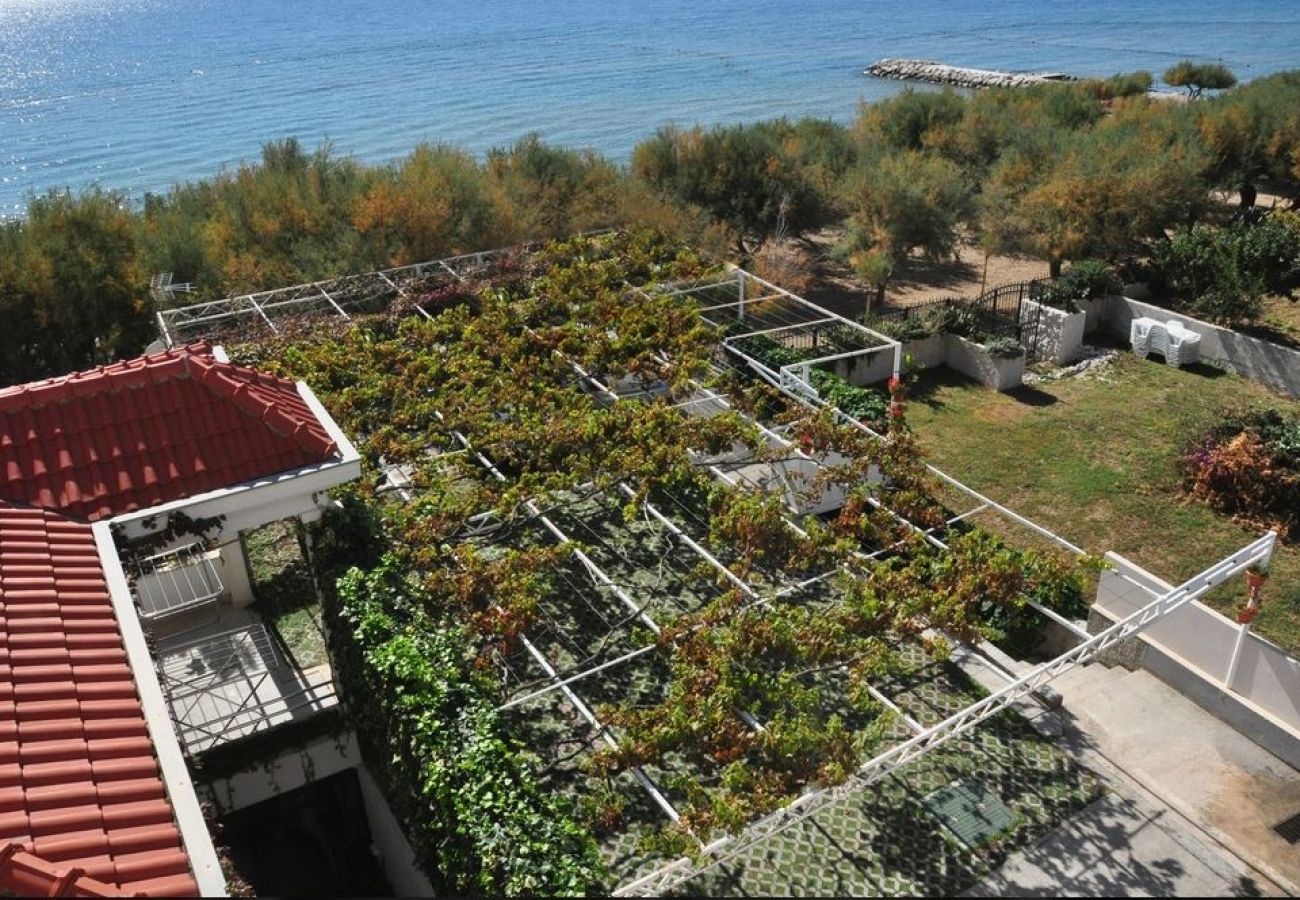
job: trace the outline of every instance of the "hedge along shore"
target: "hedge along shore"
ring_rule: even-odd
[[[1032,73],[1016,73],[982,69],[955,67],[928,60],[918,60],[898,58],[884,58],[873,63],[865,69],[865,74],[899,80],[916,80],[948,85],[973,88],[992,87],[1023,87],[1055,81],[1074,81],[1076,77],[1063,73],[1048,72]]]

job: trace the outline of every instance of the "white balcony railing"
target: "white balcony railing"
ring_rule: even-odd
[[[188,546],[131,561],[130,568],[133,579],[133,589],[141,617],[147,621],[156,621],[189,610],[216,602],[225,590],[214,559],[215,553],[207,551],[200,542]]]

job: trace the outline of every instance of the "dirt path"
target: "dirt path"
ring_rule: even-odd
[[[972,243],[962,243],[956,259],[937,263],[917,258],[911,259],[895,277],[886,292],[886,307],[909,306],[944,297],[975,297],[984,287],[1048,277],[1047,262],[1029,257],[994,255],[985,260],[982,250]],[[829,252],[842,235],[842,231],[836,227],[805,236],[795,245],[811,277],[811,284],[803,293],[807,299],[842,315],[857,317],[863,313],[873,292],[863,287],[846,266],[832,259]]]

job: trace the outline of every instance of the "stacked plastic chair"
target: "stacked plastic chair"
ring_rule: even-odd
[[[1140,317],[1132,320],[1130,328],[1130,340],[1134,353],[1141,358],[1145,358],[1152,352],[1161,354],[1169,366],[1178,367],[1196,362],[1199,356],[1200,335],[1186,328],[1178,320],[1169,320],[1163,323],[1150,318]]]
[[[1196,362],[1199,355],[1199,346],[1201,338],[1199,334],[1183,327],[1177,320],[1168,320],[1163,329],[1166,336],[1166,349],[1164,353],[1167,365],[1178,367]]]
[[[1138,317],[1132,320],[1130,331],[1130,341],[1134,353],[1141,358],[1145,358],[1153,350],[1151,343],[1153,330],[1159,328],[1159,323],[1152,319]]]

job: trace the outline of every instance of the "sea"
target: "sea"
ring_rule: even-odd
[[[1223,62],[1244,80],[1300,65],[1300,0],[683,0],[0,0],[0,217],[21,215],[32,193],[97,184],[125,191],[133,200],[256,158],[262,143],[293,135],[311,149],[327,141],[334,151],[374,162],[398,158],[420,142],[449,142],[479,155],[533,132],[556,144],[594,149],[616,160],[627,161],[635,144],[665,122],[688,126],[808,115],[850,122],[860,103],[900,91],[901,83],[867,77],[862,69],[884,55],[925,58],[956,65],[1097,75],[1142,69],[1158,73],[1181,58]]]

